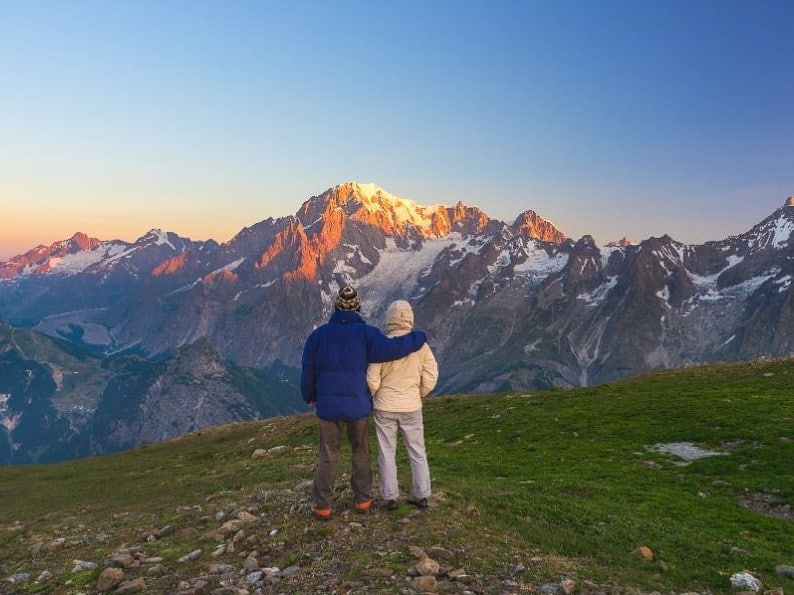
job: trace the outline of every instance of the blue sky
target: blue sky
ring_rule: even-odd
[[[600,244],[625,236],[638,240],[666,233],[683,242],[700,242],[742,232],[779,207],[794,190],[794,5],[789,0],[546,1],[315,2],[310,1],[0,1],[0,259],[81,231],[102,239],[135,239],[154,226],[196,239],[228,240],[241,228],[261,220],[295,213],[303,201],[341,181],[375,182],[392,193],[425,204],[464,202],[506,221],[531,208],[575,238],[590,232]]]

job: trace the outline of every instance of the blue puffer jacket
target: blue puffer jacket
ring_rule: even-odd
[[[365,417],[372,411],[372,398],[365,380],[368,363],[377,363],[399,359],[420,348],[426,342],[426,335],[420,331],[415,331],[400,337],[388,338],[377,328],[366,324],[360,315],[353,311],[336,311],[331,316],[329,322],[315,329],[307,339],[303,352],[301,386],[303,399],[307,404],[316,403],[316,416],[328,420],[353,420]]]

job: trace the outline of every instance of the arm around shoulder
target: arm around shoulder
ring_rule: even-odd
[[[374,327],[369,327],[370,329],[368,336],[368,359],[369,363],[380,363],[400,359],[413,352],[421,348],[426,342],[426,336],[424,332],[420,331],[413,331],[402,336],[390,338],[385,336],[380,330]]]

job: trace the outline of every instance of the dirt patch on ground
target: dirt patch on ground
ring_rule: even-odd
[[[736,498],[737,503],[744,508],[751,510],[770,517],[792,521],[794,521],[794,511],[790,505],[783,502],[782,498],[777,494],[773,492],[746,492]]]

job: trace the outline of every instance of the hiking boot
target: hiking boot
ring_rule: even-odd
[[[407,498],[407,502],[419,508],[423,509],[428,507],[428,498],[417,498],[412,496]]]
[[[391,499],[387,501],[386,501],[384,505],[384,508],[389,511],[393,511],[399,508],[399,503],[395,500]]]
[[[355,503],[355,509],[357,513],[367,513],[370,509],[372,504],[372,500],[367,500]]]
[[[331,508],[313,508],[313,514],[316,519],[326,521],[330,519],[332,514]]]

